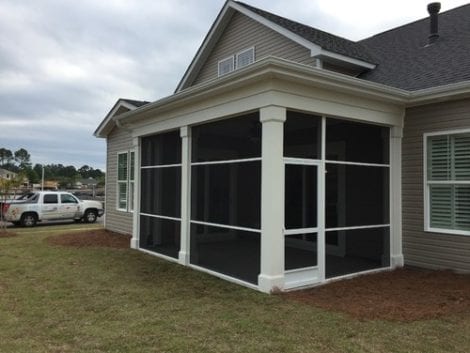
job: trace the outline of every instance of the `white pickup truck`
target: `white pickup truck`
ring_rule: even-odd
[[[26,194],[17,199],[0,204],[2,217],[4,221],[12,222],[16,225],[21,225],[25,227],[33,227],[38,222],[45,220],[74,220],[77,222],[84,221],[91,224],[104,214],[103,203],[96,201],[82,201],[72,194],[67,192],[53,192],[45,191]]]

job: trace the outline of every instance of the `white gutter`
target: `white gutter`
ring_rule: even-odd
[[[363,94],[367,94],[376,99],[382,100],[399,104],[405,104],[408,93],[407,91],[359,79],[330,71],[320,69],[290,61],[274,57],[267,57],[248,66],[242,69],[237,70],[227,75],[187,89],[161,99],[129,112],[121,114],[112,119],[126,121],[130,116],[143,115],[152,112],[152,114],[165,110],[172,109],[174,105],[178,105],[192,101],[197,101],[200,97],[221,92],[227,89],[231,89],[235,86],[245,84],[250,81],[258,81],[264,76],[289,78],[320,86],[326,88],[339,89],[356,94],[359,92]]]
[[[373,99],[389,102],[408,107],[446,100],[450,98],[470,97],[470,81],[414,91],[409,91],[392,87],[321,69],[274,57],[267,57],[253,64],[224,76],[187,89],[136,109],[111,118],[115,123],[119,122],[123,123],[127,120],[156,114],[173,109],[184,104],[189,104],[199,100],[203,97],[221,93],[254,81],[258,81],[264,78],[279,78],[303,83],[309,85],[322,87],[327,89],[336,90],[360,96],[367,96]]]

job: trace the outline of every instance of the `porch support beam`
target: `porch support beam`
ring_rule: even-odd
[[[191,130],[188,126],[180,127],[180,136],[182,140],[182,157],[181,164],[182,162],[181,173],[181,219],[180,250],[178,256],[178,262],[183,265],[189,265],[190,241],[190,167],[191,150],[190,135]]]
[[[132,139],[132,148],[135,154],[134,155],[135,158],[134,163],[134,194],[133,203],[134,201],[133,210],[133,225],[132,236],[131,240],[130,247],[134,249],[139,249],[140,220],[140,197],[141,193],[140,168],[141,162],[140,139],[141,138],[137,137]]]
[[[403,127],[391,127],[390,150],[390,165],[391,163],[390,174],[391,177],[390,188],[391,212],[390,213],[391,221],[390,234],[391,266],[394,268],[404,266],[404,260],[402,248],[402,156],[402,147]]]
[[[284,285],[284,236],[283,232],[284,224],[284,174],[283,151],[283,139],[284,123],[286,119],[286,108],[275,106],[268,106],[260,109],[260,120],[262,124],[262,160],[261,177],[262,181],[261,196],[261,272],[258,278],[258,285],[260,290],[267,293],[278,291],[283,289]]]

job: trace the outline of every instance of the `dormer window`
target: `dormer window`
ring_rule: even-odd
[[[240,52],[236,55],[236,68],[238,69],[248,65],[254,62],[254,47],[251,48],[247,49],[246,49]]]
[[[218,62],[218,75],[219,77],[229,73],[233,71],[235,66],[235,58],[233,55],[229,57]]]

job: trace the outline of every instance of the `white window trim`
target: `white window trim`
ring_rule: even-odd
[[[134,186],[133,189],[134,195],[134,199],[136,194],[135,189],[135,176],[136,170],[134,170],[134,179],[132,180],[130,179],[131,165],[131,153],[134,153],[135,157],[135,149],[131,149],[127,150],[117,151],[117,162],[116,185],[116,210],[120,212],[132,213],[134,212],[133,207],[130,203],[130,186],[131,182]],[[127,156],[127,173],[126,180],[119,180],[119,156],[124,154],[128,155]],[[127,184],[126,193],[126,208],[120,208],[120,202],[119,197],[120,192],[119,185],[125,183]]]
[[[218,66],[217,64],[218,70],[218,77],[224,76],[234,71],[235,69],[235,56],[233,55],[230,56],[225,58],[218,61]],[[220,65],[223,61],[224,62],[229,60],[231,60],[233,69],[230,71],[226,73],[221,73],[220,70]]]
[[[236,56],[236,61],[234,67],[235,69],[239,69],[247,66],[255,62],[255,48],[253,45],[252,47],[244,49],[236,53],[235,58]],[[252,51],[253,55],[253,60],[251,63],[241,67],[239,65],[239,56],[250,51]]]
[[[429,181],[427,177],[428,171],[427,155],[428,153],[427,143],[428,137],[437,136],[442,136],[460,134],[470,133],[470,129],[457,129],[452,130],[442,130],[423,134],[423,188],[424,216],[424,232],[447,234],[452,235],[459,235],[470,236],[470,231],[457,230],[451,229],[447,229],[435,228],[430,226],[430,184],[448,184],[452,185],[459,184],[470,184],[470,182],[454,181],[447,181],[443,182]]]

